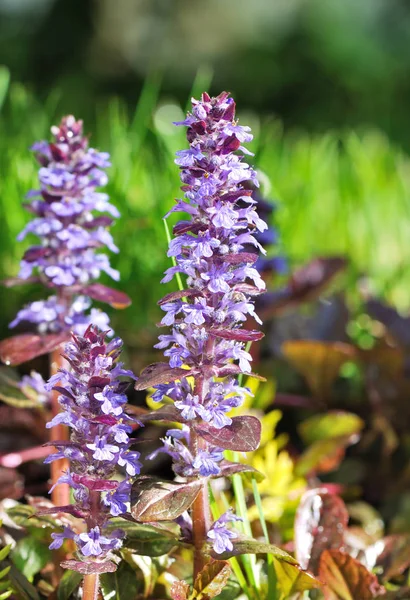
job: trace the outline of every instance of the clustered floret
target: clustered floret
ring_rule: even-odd
[[[175,238],[170,242],[168,256],[174,258],[176,264],[168,269],[162,281],[168,283],[177,272],[186,275],[187,290],[169,294],[160,304],[165,313],[161,325],[172,327],[171,333],[160,336],[156,348],[163,349],[171,368],[189,367],[196,381],[183,378],[170,384],[157,385],[152,399],[160,401],[166,396],[173,400],[185,423],[182,429],[168,431],[158,452],[164,452],[172,456],[174,472],[184,476],[219,476],[223,450],[203,440],[201,446],[195,449],[191,443],[192,426],[202,420],[218,430],[231,424],[228,412],[241,404],[248,390],[238,384],[234,375],[251,372],[251,357],[245,348],[246,333],[241,327],[250,316],[260,323],[255,311],[253,298],[264,290],[265,284],[254,265],[258,258],[257,251],[265,252],[255,236],[267,230],[267,225],[258,215],[249,185],[258,186],[256,174],[243,159],[243,154],[251,154],[242,144],[253,140],[249,127],[240,126],[235,119],[235,103],[226,92],[214,99],[204,93],[200,101],[193,100],[192,114],[176,125],[187,126],[188,149],[177,152],[176,164],[180,167],[185,198],[178,201],[172,211],[182,211],[190,215],[190,220],[179,222],[174,228]],[[222,535],[223,519],[209,533],[217,553],[229,548],[229,535]],[[249,245],[256,251],[249,252]]]
[[[123,534],[117,530],[107,535],[104,530],[111,516],[117,516],[127,512],[132,479],[140,473],[140,452],[131,450],[133,440],[129,437],[137,421],[123,411],[127,398],[124,393],[129,382],[121,380],[124,375],[135,379],[132,372],[124,369],[122,363],[118,361],[123,343],[118,337],[106,343],[105,334],[90,325],[83,336],[73,334],[73,341],[65,345],[65,358],[72,369],[62,369],[50,379],[46,387],[60,393],[59,402],[63,410],[47,424],[48,429],[62,422],[71,428],[71,438],[69,442],[54,441],[57,452],[49,456],[45,462],[66,458],[70,460],[70,470],[63,473],[56,484],[68,483],[74,494],[73,514],[83,515],[87,526],[87,532],[78,534],[66,527],[63,532],[53,534],[52,548],[58,548],[66,537],[74,539],[82,555],[105,558],[108,552],[121,546]],[[117,466],[122,467],[127,472],[121,481],[113,479]]]
[[[63,117],[59,126],[54,126],[51,130],[54,138],[51,143],[44,141],[34,144],[32,148],[40,165],[39,174],[40,188],[28,193],[31,203],[26,205],[27,209],[36,216],[19,235],[17,239],[22,240],[29,234],[35,234],[41,242],[29,248],[22,259],[19,278],[28,281],[41,281],[47,288],[55,289],[57,293],[44,301],[34,302],[22,309],[10,325],[14,327],[23,321],[34,323],[40,333],[58,332],[69,328],[83,334],[89,323],[96,322],[104,328],[108,323],[108,316],[94,309],[86,316],[90,303],[88,298],[79,295],[73,304],[72,297],[80,294],[84,287],[105,272],[115,280],[119,280],[119,272],[111,268],[107,255],[99,252],[100,248],[106,247],[113,252],[118,252],[108,228],[119,214],[116,208],[110,202],[107,194],[95,190],[107,184],[108,179],[104,169],[110,166],[109,154],[89,147],[88,138],[83,135],[83,123],[72,116]]]

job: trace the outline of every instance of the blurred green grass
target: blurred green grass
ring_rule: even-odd
[[[302,131],[284,131],[279,121],[249,113],[240,115],[241,123],[251,125],[256,135],[251,148],[255,153],[254,165],[260,170],[264,194],[280,203],[275,218],[280,231],[283,249],[294,267],[314,256],[338,253],[347,255],[352,260],[347,281],[349,295],[357,297],[357,277],[366,274],[371,289],[402,309],[410,308],[410,200],[410,159],[377,130],[330,132],[323,135],[311,135]],[[160,286],[162,273],[169,264],[162,218],[179,195],[179,172],[173,161],[173,152],[186,146],[183,129],[171,126],[172,121],[180,118],[185,110],[161,95],[161,80],[154,72],[146,83],[135,109],[131,110],[118,98],[103,99],[95,108],[95,120],[85,123],[85,130],[92,133],[92,145],[111,153],[112,163],[108,193],[123,215],[112,231],[121,253],[112,257],[112,264],[121,271],[121,288],[133,298],[133,307],[112,316],[113,327],[131,344],[144,345],[145,334],[149,337],[160,313],[156,301],[175,285]],[[14,83],[8,88],[7,72],[0,72],[0,202],[2,218],[0,222],[0,269],[2,278],[16,275],[20,258],[27,244],[15,243],[16,235],[30,218],[22,205],[26,192],[37,185],[37,166],[28,148],[35,140],[48,138],[50,127],[68,110],[57,89],[42,103],[20,84]],[[24,286],[2,292],[2,312],[0,327],[3,335],[7,335],[7,324],[22,304],[43,294],[43,290],[30,286]],[[204,71],[199,73],[193,89],[194,96],[207,87],[211,74]]]

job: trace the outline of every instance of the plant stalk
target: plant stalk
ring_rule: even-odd
[[[52,502],[57,506],[64,506],[70,504],[70,489],[68,484],[59,484],[53,489],[52,496]],[[51,477],[52,485],[55,485],[62,472],[67,470],[69,466],[69,460],[64,458],[55,461],[51,463]],[[61,423],[51,428],[50,441],[59,440],[69,440],[69,429]],[[50,366],[51,376],[55,374],[64,364],[64,360],[61,354],[61,346],[51,353],[51,364]],[[51,411],[53,417],[60,412],[60,406],[58,402],[59,392],[52,390]]]
[[[89,574],[84,576],[83,583],[83,600],[98,600],[99,590],[99,574],[95,573]]]

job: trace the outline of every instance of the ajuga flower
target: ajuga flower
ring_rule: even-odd
[[[109,557],[109,552],[121,546],[122,533],[117,531],[106,533],[106,526],[111,516],[117,516],[127,511],[132,479],[140,470],[139,453],[130,449],[132,442],[129,436],[136,422],[123,411],[127,399],[124,392],[128,382],[121,380],[123,376],[134,377],[130,371],[123,369],[122,363],[118,362],[122,346],[121,340],[116,338],[106,343],[105,336],[96,327],[90,326],[82,336],[74,334],[72,341],[65,346],[65,357],[71,368],[61,370],[50,379],[46,387],[58,391],[62,411],[49,422],[47,428],[63,422],[71,427],[71,439],[67,442],[52,442],[58,452],[49,456],[45,463],[64,457],[70,460],[70,469],[62,475],[56,485],[67,482],[73,490],[75,504],[67,511],[84,517],[88,531],[78,534],[66,527],[63,532],[53,534],[52,548],[60,547],[65,537],[75,539],[80,555],[84,558],[92,557],[100,561]],[[113,479],[118,465],[126,473],[122,480]]]
[[[28,193],[31,202],[25,207],[36,216],[17,237],[22,241],[29,233],[38,237],[39,241],[25,252],[18,277],[23,280],[42,282],[47,288],[56,290],[56,294],[43,301],[36,301],[20,310],[10,326],[14,327],[23,321],[34,323],[39,333],[54,333],[68,329],[83,334],[89,323],[93,322],[105,328],[108,323],[108,316],[94,309],[87,315],[91,302],[86,296],[86,286],[98,278],[103,271],[116,280],[120,278],[118,272],[110,267],[109,258],[98,250],[105,247],[114,252],[118,252],[108,228],[119,213],[109,201],[107,194],[98,192],[97,188],[106,185],[108,179],[104,169],[110,166],[108,154],[89,147],[88,138],[83,135],[83,124],[72,116],[63,117],[59,126],[52,127],[53,141],[49,143],[44,141],[34,144],[32,148],[41,167],[39,171],[39,188]]]
[[[174,383],[157,384],[153,397],[157,402],[166,396],[174,401],[184,425],[182,430],[168,430],[161,449],[172,457],[175,473],[188,477],[222,476],[223,448],[209,441],[209,437],[218,438],[218,432],[233,424],[228,412],[241,404],[248,391],[235,380],[238,373],[249,373],[251,357],[244,343],[262,338],[259,332],[242,329],[244,322],[251,318],[259,322],[254,306],[254,299],[266,286],[254,265],[258,258],[258,251],[265,252],[256,237],[267,230],[267,225],[258,215],[250,187],[258,187],[256,173],[243,159],[243,154],[251,154],[242,144],[253,140],[249,127],[239,125],[235,118],[235,103],[226,92],[215,98],[203,94],[200,101],[193,100],[192,114],[176,125],[186,126],[189,149],[177,152],[176,164],[181,168],[182,189],[185,196],[171,211],[182,211],[190,215],[190,220],[178,222],[174,229],[174,239],[170,242],[168,255],[176,261],[166,272],[163,281],[168,283],[177,272],[186,277],[187,290],[170,294],[159,303],[165,314],[161,325],[172,326],[171,333],[160,335],[157,348],[163,349],[171,368],[179,368],[179,376]],[[215,542],[215,551],[228,547],[226,540],[222,543],[222,520],[214,526],[209,535]],[[190,380],[184,377],[180,367],[189,369]],[[205,427],[212,435],[202,435]],[[233,536],[224,532],[225,539]]]

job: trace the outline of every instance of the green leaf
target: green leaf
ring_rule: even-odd
[[[228,551],[218,555],[212,549],[210,553],[213,558],[225,559],[244,554],[271,554],[278,560],[287,562],[291,564],[297,564],[297,561],[285,551],[274,545],[251,539],[241,538],[243,539],[233,540],[233,551]]]
[[[4,560],[9,554],[11,549],[11,545],[7,545],[9,546],[6,546],[0,550],[0,561]]]
[[[131,497],[131,514],[138,522],[165,521],[170,521],[178,517],[190,507],[199,493],[202,484],[197,480],[187,483],[164,482],[152,477],[144,476],[137,479],[132,486]]]
[[[10,581],[12,589],[16,592],[18,598],[22,600],[40,600],[39,594],[35,588],[13,563],[9,572],[8,577]],[[0,565],[3,569],[8,561],[5,561]]]
[[[2,579],[9,573],[11,566],[8,566],[6,567],[0,571],[0,580]]]
[[[11,553],[11,559],[22,574],[30,581],[32,581],[33,577],[44,567],[51,558],[52,554],[46,545],[32,536],[21,539],[17,544]]]
[[[0,600],[5,600],[11,596],[13,592],[14,591],[10,590],[4,593],[0,594]]]
[[[123,561],[118,569],[115,573],[109,573],[102,575],[100,579],[101,583],[101,589],[104,600],[134,600],[139,591],[138,581],[134,570],[126,563]]]
[[[188,600],[211,600],[212,598],[219,597],[219,595],[225,586],[231,574],[231,567],[227,561],[213,560],[204,567],[200,573],[195,577],[194,588]]]
[[[10,72],[8,68],[6,66],[2,65],[1,67],[0,65],[0,109],[1,109],[4,103],[7,93],[9,87],[10,77]]]
[[[278,584],[282,593],[281,598],[283,600],[287,599],[296,593],[320,587],[321,583],[311,574],[300,569],[297,565],[293,565],[282,561],[275,561],[275,570]]]
[[[13,521],[17,525],[21,527],[46,528],[47,527],[55,528],[57,525],[54,518],[50,516],[44,516],[36,515],[36,510],[32,506],[20,504],[16,504],[16,505],[6,510],[7,514]]]
[[[355,414],[342,411],[329,411],[325,414],[320,415],[315,415],[304,421],[299,427],[299,432],[303,440],[307,445],[315,442],[321,440],[343,436],[350,436],[358,433],[362,430],[364,423],[362,419]]]
[[[179,543],[177,535],[171,531],[161,528],[146,524],[136,523],[130,522],[119,518],[117,519],[111,519],[108,528],[109,530],[120,528],[126,533],[126,538],[124,541],[124,547],[134,550],[138,554],[153,557],[161,556],[167,553]]]
[[[59,585],[57,589],[57,600],[69,600],[70,597],[74,592],[80,585],[83,577],[79,572],[67,570],[63,575],[60,581]]]

